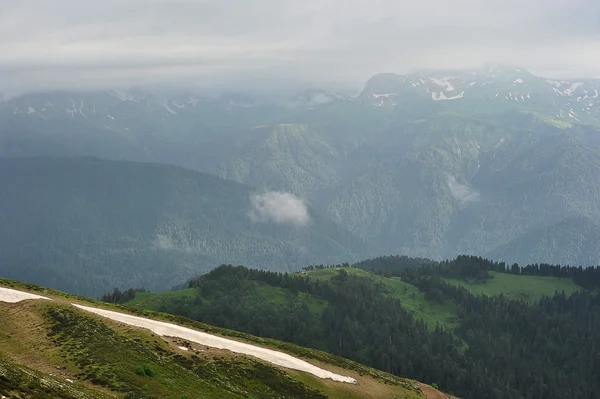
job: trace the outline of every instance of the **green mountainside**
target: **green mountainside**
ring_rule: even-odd
[[[352,234],[309,208],[306,225],[252,219],[249,215],[252,208],[251,196],[257,190],[230,181],[173,166],[81,158],[25,158],[21,159],[0,159],[0,179],[2,186],[0,197],[0,262],[3,276],[47,285],[55,288],[97,297],[117,286],[142,287],[153,290],[166,289],[190,277],[206,272],[218,264],[225,262],[244,263],[281,271],[295,270],[305,264],[324,261],[337,262],[357,259],[367,247]],[[285,208],[285,204],[274,203],[274,207]]]
[[[551,80],[511,66],[469,71],[423,71],[408,75],[380,74],[371,78],[357,97],[345,96],[317,90],[304,92],[290,100],[267,100],[229,92],[216,99],[185,92],[169,96],[138,89],[120,92],[44,93],[27,95],[0,104],[0,154],[6,157],[84,155],[115,159],[140,160],[173,164],[212,174],[260,189],[284,191],[297,195],[324,216],[345,227],[380,253],[397,253],[441,259],[464,253],[483,254],[509,262],[545,262],[584,265],[600,264],[600,255],[594,249],[600,230],[600,177],[600,82],[596,80]]]
[[[51,300],[27,300],[16,303],[0,302],[0,397],[40,399],[49,398],[135,398],[140,399],[163,398],[199,398],[203,399],[232,398],[271,398],[352,399],[366,398],[431,399],[439,397],[442,393],[427,385],[388,374],[330,354],[270,339],[264,339],[191,321],[185,318],[105,304],[38,286],[2,279],[0,286],[37,293]],[[185,326],[189,328],[289,354],[322,368],[355,378],[356,384],[321,379],[308,373],[281,367],[254,357],[202,345],[181,338],[160,336],[148,330],[116,322],[76,308],[71,304],[76,304],[110,309]]]
[[[597,339],[600,299],[596,293],[600,285],[600,269],[570,268],[540,264],[507,267],[481,258],[463,256],[451,261],[438,262],[404,257],[389,257],[360,262],[350,268],[346,265],[308,267],[306,272],[287,275],[224,265],[203,276],[189,281],[189,289],[160,293],[107,294],[103,299],[110,302],[128,300],[127,305],[185,316],[193,319],[266,337],[281,339],[346,357],[392,373],[438,384],[443,389],[466,398],[552,398],[593,396],[598,387],[597,355],[587,345]],[[539,375],[525,370],[544,370]]]

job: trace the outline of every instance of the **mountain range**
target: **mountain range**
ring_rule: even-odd
[[[600,79],[556,80],[536,76],[521,68],[502,66],[481,70],[447,71],[422,71],[405,75],[386,73],[373,76],[357,96],[310,89],[286,101],[262,99],[239,93],[226,93],[216,99],[182,91],[167,95],[141,88],[90,92],[59,92],[30,94],[0,102],[0,156],[8,158],[55,157],[92,156],[106,159],[172,164],[246,185],[245,202],[251,190],[286,192],[303,199],[328,227],[318,233],[342,244],[343,250],[323,260],[324,249],[319,256],[296,258],[306,262],[321,257],[321,263],[339,255],[352,261],[365,253],[396,253],[433,258],[448,258],[466,252],[510,262],[545,262],[588,266],[600,263],[597,247],[600,237]],[[251,265],[262,262],[277,270],[289,270],[293,264],[282,265],[280,254],[271,253],[260,259],[248,260]],[[127,169],[131,164],[120,163],[110,167]],[[330,232],[339,228],[346,240]],[[3,207],[2,214],[14,211]],[[192,172],[180,170],[186,176]]]
[[[29,159],[0,159],[0,179],[3,189],[0,195],[0,262],[3,275],[37,283],[42,282],[71,292],[99,296],[115,287],[143,287],[153,290],[165,289],[208,271],[222,262],[245,263],[272,269],[291,271],[310,263],[347,261],[365,253],[366,245],[356,236],[309,208],[300,208],[296,213],[278,214],[276,206],[298,207],[293,198],[258,192],[249,187],[213,176],[168,165],[120,161],[109,161],[92,158],[40,158]]]

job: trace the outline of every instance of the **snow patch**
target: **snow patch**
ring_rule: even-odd
[[[547,79],[546,78],[546,82],[554,86],[559,87],[561,86],[561,82],[553,80]]]
[[[571,109],[569,112],[569,117],[570,117],[578,121],[580,120],[576,117],[576,116],[573,110]]]
[[[36,109],[30,106],[28,108],[28,112],[27,112],[28,114],[35,113],[36,111]]]
[[[447,97],[444,92],[436,93],[432,93],[432,99],[437,101],[444,100],[453,100],[461,98],[465,97],[464,96],[464,91],[461,91],[459,94],[451,97]]]
[[[429,77],[429,79],[438,85],[444,87],[444,91],[446,92],[450,92],[455,90],[455,88],[450,81],[457,77],[444,77],[440,79]]]
[[[391,96],[397,96],[397,94],[395,93],[391,93],[375,94],[375,93],[371,95],[375,98],[379,98],[382,97],[387,98]]]
[[[355,384],[356,380],[354,378],[333,373],[313,365],[305,361],[284,353],[205,333],[181,326],[172,324],[111,311],[74,304],[72,305],[78,308],[126,324],[147,329],[161,336],[177,337],[203,345],[216,348],[229,350],[236,353],[240,353],[258,358],[276,365],[309,373],[317,377],[342,382]]]
[[[517,84],[523,84],[524,81],[523,80],[519,78],[520,79],[517,79],[512,83]]]
[[[17,303],[26,300],[36,299],[40,299],[49,300],[48,298],[38,295],[20,291],[7,288],[0,287],[0,301],[10,303]]]
[[[564,90],[564,92],[563,93],[569,96],[571,96],[574,91],[579,87],[583,85],[583,83],[577,82],[573,83],[572,83],[568,89]]]
[[[165,104],[164,106],[167,111],[172,114],[177,115],[179,114],[171,108],[170,107],[168,104]]]
[[[188,351],[189,349],[186,347],[182,346],[178,346],[179,349],[184,351]]]

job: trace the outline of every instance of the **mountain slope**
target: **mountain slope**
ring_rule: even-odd
[[[340,266],[307,268],[306,274],[286,275],[225,265],[191,281],[187,290],[162,293],[138,293],[129,304],[142,308],[155,309],[263,336],[273,337],[324,350],[400,375],[439,384],[441,388],[468,398],[552,398],[593,396],[598,386],[597,355],[588,347],[597,337],[596,329],[600,323],[600,298],[594,291],[600,283],[600,271],[544,265],[522,267],[523,275],[508,273],[504,265],[476,257],[462,256],[456,259],[442,262],[396,257],[360,262],[360,267],[377,269],[377,274],[354,268]],[[590,291],[583,289],[589,280]],[[553,273],[569,277],[551,277]]]
[[[356,384],[322,379],[307,373],[280,367],[253,357],[201,345],[176,337],[164,337],[144,329],[125,325],[91,313],[71,305],[99,306],[81,297],[74,297],[40,287],[26,285],[3,279],[0,285],[14,288],[34,290],[51,300],[34,299],[11,303],[0,302],[3,328],[0,338],[0,394],[28,398],[60,397],[71,398],[103,398],[114,397],[137,398],[167,397],[172,398],[195,397],[218,398],[388,398],[429,398],[417,382],[395,377],[328,354],[272,340],[266,340],[152,312],[142,312],[146,318],[167,318],[196,330],[204,330],[214,334],[235,336],[235,340],[290,353],[294,356],[302,355],[308,362],[355,377]],[[422,385],[430,393],[432,388]],[[128,312],[121,307],[119,312]]]
[[[147,160],[180,165],[260,188],[290,192],[300,196],[316,210],[347,229],[381,253],[401,253],[432,258],[451,258],[461,253],[496,254],[521,263],[532,259],[540,253],[508,244],[566,220],[584,220],[591,236],[571,251],[563,245],[543,245],[551,251],[543,255],[549,261],[587,265],[600,262],[590,237],[599,234],[598,190],[600,179],[597,173],[600,144],[600,90],[599,80],[551,80],[514,67],[503,66],[476,70],[448,71],[422,71],[407,75],[379,74],[372,77],[357,97],[332,94],[320,90],[308,91],[288,101],[267,101],[231,93],[215,99],[182,92],[163,96],[149,91],[32,94],[3,103],[0,110],[0,153],[7,156],[54,155],[91,155],[114,159]],[[568,232],[554,232],[557,243],[570,241]]]
[[[89,159],[30,158],[0,160],[0,180],[4,183],[0,197],[0,259],[3,276],[38,282],[69,291],[98,296],[116,286],[143,286],[149,289],[164,289],[222,263],[245,263],[285,271],[318,261],[344,261],[355,259],[365,248],[364,244],[350,233],[311,210],[306,225],[257,221],[249,217],[253,189],[233,182],[176,167],[162,165]],[[287,212],[283,202],[264,205],[278,208],[269,211]]]

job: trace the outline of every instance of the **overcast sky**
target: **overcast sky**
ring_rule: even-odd
[[[229,0],[0,0],[0,91],[11,92],[52,88],[80,88],[179,82],[227,89],[262,87],[345,86],[358,88],[373,74],[379,72],[404,72],[422,67],[433,68],[475,67],[487,63],[515,64],[552,77],[600,76],[600,0]]]

